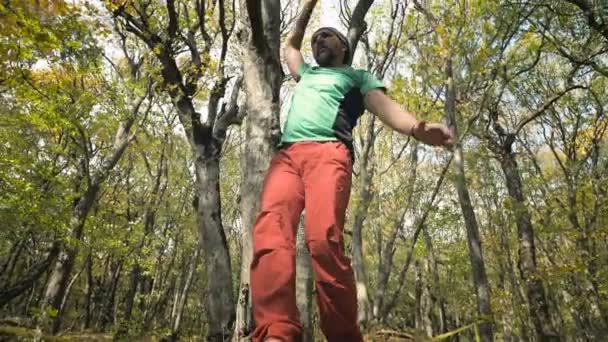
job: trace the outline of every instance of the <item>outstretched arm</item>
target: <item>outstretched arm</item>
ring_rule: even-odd
[[[453,143],[453,134],[445,125],[437,123],[429,123],[417,120],[413,114],[402,109],[401,106],[380,90],[376,89],[368,92],[365,97],[365,108],[378,117],[382,122],[400,133],[412,136],[418,140],[429,145],[438,146],[445,146],[450,147]]]
[[[306,28],[308,24],[313,10],[318,0],[303,0],[301,3],[301,11],[296,21],[295,26],[288,38],[284,53],[285,53],[287,65],[290,73],[294,79],[299,80],[299,76],[298,72],[300,67],[304,62],[300,49],[301,49],[302,42]]]

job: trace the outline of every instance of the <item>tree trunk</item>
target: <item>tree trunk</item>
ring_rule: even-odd
[[[91,326],[93,306],[92,296],[94,292],[94,280],[92,272],[92,262],[93,260],[90,254],[85,262],[85,269],[87,278],[85,292],[85,316],[82,327],[83,330],[88,330]]]
[[[456,176],[455,183],[457,189],[459,200],[465,223],[469,256],[472,268],[473,278],[477,299],[477,309],[478,313],[485,321],[480,324],[480,334],[484,342],[489,341],[493,341],[492,317],[489,285],[485,269],[485,263],[482,251],[481,243],[477,221],[471,201],[465,176],[462,146],[457,146],[454,152],[456,154],[454,159]]]
[[[10,280],[13,271],[18,260],[22,250],[26,243],[26,240],[19,240],[14,244],[12,245],[9,252],[9,256],[6,262],[0,268],[0,284],[6,285],[10,284]]]
[[[204,158],[197,158],[195,162],[197,194],[197,213],[200,241],[204,256],[204,266],[207,285],[206,301],[209,321],[209,331],[207,337],[209,341],[223,341],[229,338],[235,317],[231,265],[227,242],[221,219],[221,210],[219,176],[219,153],[212,155],[208,155]]]
[[[422,297],[422,282],[421,277],[422,277],[419,260],[414,261],[414,279],[415,277],[414,292],[415,305],[414,312],[414,328],[419,331],[422,330],[421,327]]]
[[[473,274],[473,279],[477,297],[477,312],[481,319],[486,320],[479,325],[481,339],[485,342],[493,341],[492,315],[489,284],[487,278],[478,225],[474,210],[472,206],[465,174],[463,151],[462,145],[457,143],[454,150],[455,185],[457,189],[459,201],[463,215],[466,229],[468,250]],[[445,112],[448,119],[454,132],[455,141],[459,140],[458,129],[456,123],[456,89],[454,83],[452,60],[448,58],[445,71],[446,79],[445,83],[446,91]]]
[[[431,237],[426,226],[422,230],[425,241],[426,251],[427,249],[428,266],[429,272],[432,277],[431,294],[433,304],[437,302],[439,314],[437,329],[439,333],[443,333],[447,331],[447,320],[445,306],[446,308],[446,302],[441,292],[440,283],[441,285],[439,274],[438,265]]]
[[[304,220],[304,215],[302,215],[298,231],[296,247],[297,251],[296,258],[296,301],[300,314],[300,318],[303,330],[302,342],[314,342],[313,311],[314,313],[313,300],[314,278],[312,269],[311,258],[306,246],[305,236],[303,224]]]
[[[86,263],[72,278],[67,285],[65,293],[62,299],[59,311],[62,315],[65,310],[66,305],[73,286],[81,274],[84,270],[86,266]]]
[[[359,201],[357,206],[354,210],[354,221],[351,245],[351,258],[357,289],[358,319],[361,329],[365,329],[368,322],[372,317],[377,315],[379,307],[376,302],[370,303],[367,274],[363,257],[363,242],[362,229],[373,195],[371,189],[374,173],[374,169],[371,161],[373,157],[373,147],[376,139],[375,124],[376,116],[372,115],[367,120],[366,136],[361,147],[361,152],[359,161],[360,171],[356,187],[359,191],[358,195]],[[350,53],[345,64],[352,64],[356,48],[364,33],[368,28],[365,17],[375,0],[358,0],[349,18],[349,27],[346,35],[350,48]],[[370,58],[369,45],[366,45],[369,60],[377,60],[376,66],[368,65],[368,70],[375,70],[375,76],[381,80],[386,72],[385,63],[392,52],[389,47],[385,52],[384,57],[377,59],[378,55]],[[387,46],[398,46],[398,40],[392,40],[395,23],[393,16],[388,37]]]
[[[431,319],[432,303],[427,274],[428,276],[428,265],[426,260],[417,260],[415,263],[415,287],[416,309],[415,326],[417,330],[424,333],[427,338],[433,336],[432,320]]]
[[[252,230],[259,207],[259,199],[264,178],[279,141],[280,88],[283,75],[279,57],[281,8],[279,0],[265,0],[260,2],[248,3],[249,19],[251,23],[251,37],[244,52],[244,82],[246,94],[246,105],[247,115],[245,123],[245,138],[246,142],[242,156],[242,171],[240,201],[243,229],[239,298],[237,312],[238,319],[235,329],[235,339],[248,335],[253,329],[252,311],[249,287],[250,279],[250,267],[253,255]]]
[[[168,177],[165,158],[166,144],[169,136],[165,135],[154,175],[149,168],[148,173],[154,185],[153,186],[143,215],[144,221],[144,231],[142,236],[135,246],[134,255],[135,259],[134,264],[131,270],[128,289],[125,296],[125,306],[122,320],[118,329],[117,335],[122,336],[127,333],[130,323],[135,299],[139,285],[143,283],[142,268],[139,261],[142,257],[143,250],[148,245],[148,236],[153,234],[156,223],[156,212],[159,207],[165,192],[167,183],[163,181],[163,177]],[[144,295],[140,301],[141,312],[145,311]],[[129,221],[133,221],[137,219],[136,217],[128,217]],[[144,157],[147,166],[149,161],[144,154]],[[127,188],[127,196],[131,197],[129,190]],[[146,292],[141,291],[143,295]]]
[[[176,291],[180,293],[179,294],[176,299],[176,304],[171,317],[172,324],[171,325],[171,330],[170,341],[178,341],[179,331],[183,314],[191,284],[194,277],[199,256],[199,248],[196,248],[192,257],[186,274],[181,277],[185,279],[183,287],[180,292],[179,287],[176,287]]]
[[[79,200],[73,211],[73,216],[70,222],[70,237],[71,243],[65,245],[59,254],[52,269],[51,274],[48,280],[42,303],[42,309],[44,314],[50,314],[52,318],[51,332],[55,334],[59,331],[61,324],[62,317],[60,307],[67,288],[70,276],[78,250],[77,243],[81,240],[86,218],[95,200],[99,189],[99,185],[92,184],[83,196]]]
[[[100,299],[104,302],[101,309],[99,325],[100,326],[100,330],[105,331],[106,327],[110,324],[114,324],[114,314],[113,312],[115,304],[115,299],[122,268],[122,262],[116,261],[110,263],[109,278],[108,280],[109,284],[104,284],[102,289],[102,295]]]
[[[137,261],[135,261],[135,265],[132,267],[129,278],[128,287],[125,295],[124,296],[124,308],[122,322],[119,323],[120,327],[118,328],[117,335],[120,336],[124,336],[127,332],[132,313],[138,286],[140,279],[141,269]]]
[[[415,8],[423,13],[434,28],[439,45],[447,51],[444,73],[445,77],[445,91],[446,95],[444,109],[447,119],[454,134],[455,144],[453,155],[455,174],[454,180],[466,228],[468,250],[473,274],[473,278],[477,299],[477,310],[479,317],[485,321],[479,324],[480,339],[485,342],[493,341],[494,335],[491,320],[493,319],[492,315],[489,285],[485,269],[485,263],[482,251],[478,225],[474,210],[472,206],[465,173],[462,145],[459,141],[456,113],[456,106],[457,94],[454,76],[453,64],[450,47],[443,35],[437,33],[438,20],[430,11],[422,6],[419,2],[415,0],[414,4]]]
[[[544,341],[560,340],[553,326],[549,313],[542,280],[536,275],[536,260],[534,236],[534,231],[523,193],[520,175],[515,157],[511,149],[511,144],[505,144],[505,150],[500,157],[500,163],[504,173],[509,195],[513,201],[513,212],[518,230],[519,250],[519,271],[522,279],[526,285],[527,291],[527,298],[531,317],[539,340]]]
[[[354,221],[352,230],[351,253],[352,265],[356,282],[358,309],[358,320],[363,329],[370,318],[370,304],[367,286],[368,282],[364,264],[362,242],[363,244],[362,231],[363,225],[369,209],[373,196],[371,188],[374,172],[372,163],[373,151],[373,146],[376,138],[375,129],[375,116],[370,116],[367,121],[366,134],[361,151],[359,159],[359,166],[360,172],[357,181],[357,185],[358,193],[356,197],[359,198],[358,205],[353,209]]]
[[[49,267],[59,254],[60,250],[59,243],[55,241],[49,250],[48,254],[44,260],[31,266],[25,273],[25,275],[20,280],[4,289],[0,290],[0,307],[4,306],[10,301],[23,293],[32,287],[35,283],[44,273],[48,271]]]

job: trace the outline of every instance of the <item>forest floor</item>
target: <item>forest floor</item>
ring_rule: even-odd
[[[62,342],[89,341],[112,341],[113,339],[112,335],[97,333],[69,333],[52,336],[46,335],[38,330],[23,327],[13,326],[0,326],[0,342],[9,341],[30,341],[39,340],[37,341]]]
[[[38,330],[25,327],[5,325],[0,325],[0,342],[19,341],[34,341],[57,342],[65,342],[88,341],[98,342],[113,341],[113,336],[110,334],[87,332],[77,332],[60,334],[55,336],[47,335]],[[428,339],[418,338],[409,334],[386,330],[379,330],[364,337],[364,341],[371,342],[382,341],[387,342],[414,341],[419,342],[428,341]],[[159,341],[162,339],[155,337],[144,337],[136,340],[140,342],[148,342]],[[179,340],[186,341],[195,341],[200,339],[195,338],[193,339],[184,337]]]

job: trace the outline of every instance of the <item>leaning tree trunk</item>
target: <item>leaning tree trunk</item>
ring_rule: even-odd
[[[463,149],[461,144],[457,143],[454,150],[454,168],[455,176],[454,180],[466,228],[469,257],[472,266],[473,278],[477,299],[477,311],[480,318],[484,320],[479,326],[481,339],[485,342],[493,341],[492,315],[489,285],[485,269],[485,264],[477,220],[471,201],[465,174],[463,154]],[[450,122],[457,142],[459,139],[455,118],[456,116],[456,92],[454,84],[452,65],[451,58],[446,61],[446,91],[447,95],[445,105],[445,111]]]
[[[199,256],[199,249],[197,246],[192,256],[188,268],[183,270],[182,278],[184,283],[182,288],[177,287],[175,291],[178,293],[176,297],[173,309],[171,315],[171,333],[169,337],[170,342],[179,340],[179,331],[185,306],[186,306],[187,299],[191,284],[195,274]]]
[[[15,298],[21,295],[34,286],[37,280],[45,274],[60,252],[60,244],[56,240],[52,245],[44,260],[34,264],[29,269],[25,271],[25,275],[16,282],[10,285],[7,284],[5,288],[0,290],[0,308]]]
[[[478,225],[474,210],[472,206],[465,174],[462,144],[459,141],[458,131],[456,123],[456,98],[457,94],[450,46],[442,35],[437,33],[439,22],[433,14],[418,1],[414,1],[414,7],[425,16],[435,31],[439,46],[447,51],[445,67],[444,71],[446,96],[444,110],[453,132],[456,143],[454,150],[454,168],[455,175],[454,180],[465,224],[467,236],[467,242],[477,300],[477,311],[480,318],[484,320],[479,326],[481,340],[485,342],[493,341],[492,315],[489,284],[487,278]]]
[[[375,116],[371,116],[367,122],[366,133],[366,137],[361,148],[361,152],[359,160],[360,172],[357,181],[358,203],[354,210],[354,220],[352,231],[351,253],[352,257],[352,263],[356,284],[357,291],[358,319],[359,323],[363,325],[370,319],[370,304],[367,286],[367,277],[363,260],[362,235],[363,225],[374,194],[371,192],[374,169],[371,161],[373,154],[373,147],[375,140]]]
[[[82,238],[85,222],[90,210],[97,199],[98,193],[110,172],[118,162],[132,139],[130,132],[143,102],[151,93],[151,83],[148,83],[147,93],[136,100],[129,111],[127,119],[119,124],[114,143],[109,157],[91,177],[89,185],[75,204],[69,224],[70,237],[71,241],[63,246],[52,269],[45,291],[42,303],[42,313],[49,309],[57,312],[51,328],[53,335],[59,331],[62,317],[60,307],[67,288],[70,276],[78,251],[78,242]],[[149,101],[146,111],[150,110],[152,101]]]
[[[485,321],[480,324],[480,334],[484,342],[489,341],[493,341],[493,333],[492,324],[488,321],[492,319],[492,313],[490,301],[490,292],[489,285],[485,269],[485,263],[482,250],[478,226],[474,210],[472,206],[464,171],[463,151],[461,146],[457,146],[454,152],[456,155],[454,159],[456,176],[455,183],[457,189],[459,200],[465,223],[469,256],[472,268],[473,276],[473,280],[477,297],[477,309],[478,313]]]
[[[265,0],[263,1],[247,1],[248,14],[251,25],[251,37],[244,52],[244,82],[246,94],[246,105],[247,115],[245,125],[245,145],[242,157],[241,210],[243,229],[240,285],[235,332],[235,338],[246,336],[252,331],[253,325],[250,291],[250,265],[253,257],[252,230],[259,207],[259,201],[263,180],[279,140],[280,87],[282,82],[283,73],[279,59],[281,9],[279,0]]]
[[[75,242],[65,245],[59,254],[54,264],[46,286],[42,302],[42,312],[54,311],[54,318],[52,321],[51,332],[54,334],[58,332],[60,328],[62,319],[61,304],[67,288],[70,276],[78,251],[77,242],[81,239],[86,218],[94,202],[99,189],[99,185],[92,184],[79,201],[74,210],[72,218],[70,221],[70,239]]]
[[[542,281],[536,273],[536,259],[534,233],[530,215],[526,205],[522,187],[521,178],[515,157],[511,149],[512,147],[510,143],[505,143],[503,152],[500,157],[500,163],[504,174],[509,195],[513,201],[513,212],[518,230],[519,250],[519,269],[520,275],[526,286],[527,290],[527,298],[531,317],[538,337],[540,341],[557,341],[559,338],[553,326],[549,312],[548,306]]]

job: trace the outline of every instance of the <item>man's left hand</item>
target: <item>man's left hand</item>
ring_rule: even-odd
[[[451,130],[446,126],[442,124],[438,123],[427,123],[424,121],[419,121],[414,128],[411,135],[420,141],[429,145],[436,146],[443,146],[451,148],[454,143],[454,136]]]

